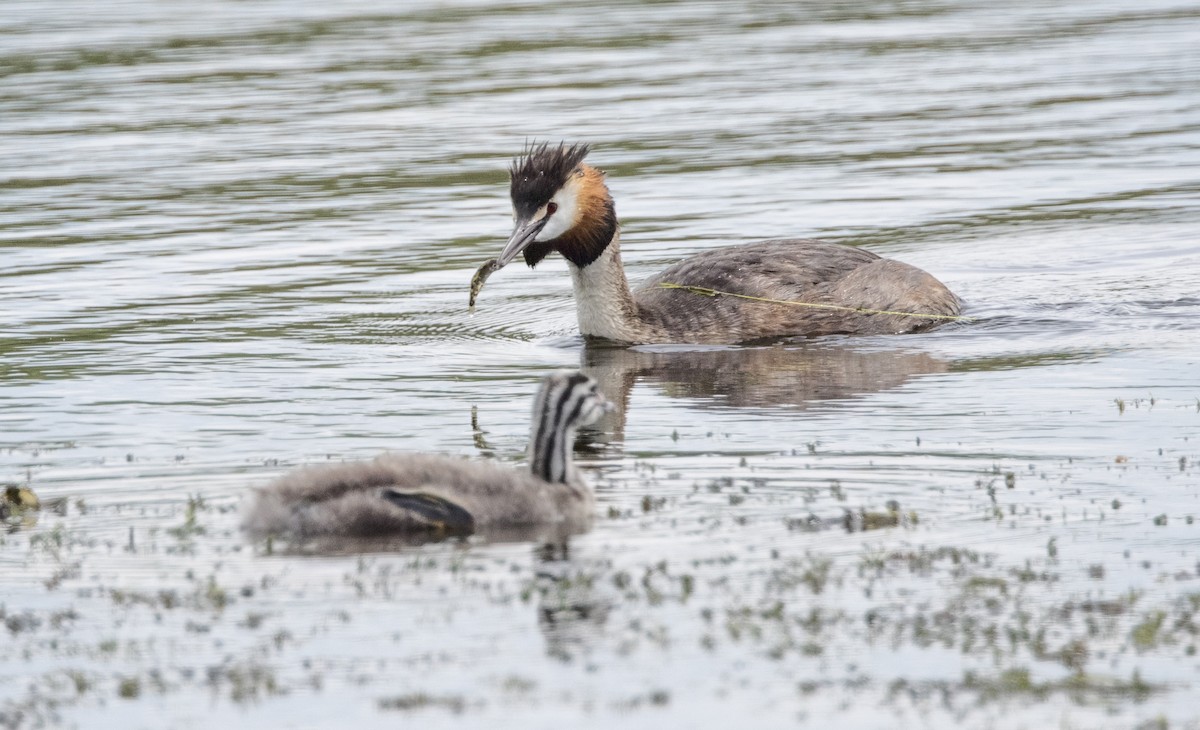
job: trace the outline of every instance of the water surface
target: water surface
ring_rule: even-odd
[[[66,505],[0,538],[0,724],[16,727],[390,726],[398,722],[482,726],[726,726],[752,716],[768,725],[1094,727],[1195,726],[1200,598],[1200,368],[1196,316],[1200,287],[1200,9],[1171,1],[974,6],[950,3],[481,2],[371,3],[5,3],[0,38],[0,473]],[[809,236],[857,245],[927,268],[963,296],[975,321],[903,338],[830,339],[739,348],[588,348],[578,336],[564,264],[507,268],[490,279],[474,315],[465,310],[470,273],[502,246],[510,225],[505,166],[532,139],[591,141],[618,203],[627,271],[635,281],[688,253],[759,238]],[[600,498],[596,527],[564,549],[527,541],[358,548],[331,555],[296,554],[242,541],[235,512],[246,492],[297,464],[367,457],[383,449],[433,450],[520,462],[537,378],[562,366],[589,370],[625,408],[580,444],[579,457]]]

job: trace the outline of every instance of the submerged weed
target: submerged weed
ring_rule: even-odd
[[[807,586],[812,594],[821,594],[828,582],[833,564],[832,559],[807,553],[804,558],[789,558],[781,565],[773,569],[767,579],[767,589],[780,592],[790,592],[802,585]]]
[[[201,496],[197,495],[188,497],[185,509],[184,522],[181,526],[167,529],[167,533],[181,541],[186,541],[194,537],[205,533],[205,528],[198,523],[198,512],[206,510],[207,506]]]
[[[1159,634],[1166,617],[1165,611],[1157,611],[1147,616],[1137,625],[1132,629],[1131,636],[1134,647],[1143,652],[1154,647],[1159,643]]]
[[[448,710],[455,714],[460,714],[465,710],[466,704],[465,700],[459,696],[435,696],[420,692],[379,699],[377,703],[380,710],[397,711],[407,711],[430,708],[439,708]]]
[[[135,677],[126,677],[119,680],[117,688],[117,693],[121,698],[128,699],[135,699],[141,695],[141,682],[139,678]]]

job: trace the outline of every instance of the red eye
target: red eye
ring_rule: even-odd
[[[553,202],[549,202],[547,205],[547,216],[553,215],[557,211],[558,207],[557,203]]]

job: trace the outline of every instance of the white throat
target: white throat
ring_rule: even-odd
[[[568,266],[572,279],[579,325],[581,334],[623,341],[631,341],[636,321],[636,310],[619,256],[619,234],[612,241],[595,261],[582,268],[569,261]]]

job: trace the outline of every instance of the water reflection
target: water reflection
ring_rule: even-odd
[[[610,563],[574,553],[569,542],[565,540],[557,542],[545,542],[534,552],[538,563],[531,589],[538,596],[537,607],[538,627],[546,642],[546,654],[553,658],[568,662],[587,652],[601,634],[608,617],[615,604],[615,596],[606,594],[600,589],[611,570]]]
[[[470,538],[449,538],[445,540],[457,556],[453,560],[465,559],[466,554],[482,544],[525,543],[530,544],[533,558],[533,573],[521,590],[534,600],[532,606],[536,612],[538,630],[544,638],[546,656],[565,662],[573,661],[594,649],[609,615],[617,605],[618,597],[609,586],[613,584],[612,562],[587,551],[580,552],[572,539],[591,525],[539,525],[526,528],[482,529]],[[287,545],[280,549],[264,543],[266,554],[284,556],[357,556],[361,559],[372,555],[403,554],[418,562],[425,559],[419,548],[439,541],[428,537],[398,535],[386,538],[328,538],[299,545]],[[384,568],[382,576],[373,581],[373,586],[390,586],[391,568]],[[390,594],[397,589],[390,587],[384,591]]]
[[[540,551],[555,555],[566,555],[569,538],[588,532],[592,526],[592,519],[584,521],[569,520],[554,524],[489,526],[480,526],[469,536],[438,535],[433,533],[398,534],[381,537],[324,537],[300,543],[280,545],[269,540],[261,541],[258,546],[267,554],[328,556],[378,554],[404,552],[417,547],[439,543],[456,544],[464,549],[483,544],[526,543],[539,546]]]
[[[628,348],[588,345],[581,356],[583,370],[598,381],[603,392],[618,408],[594,427],[622,441],[630,393],[639,380],[651,383],[669,397],[692,399],[692,405],[703,408],[724,407],[766,409],[785,407],[804,409],[818,402],[845,399],[898,387],[917,375],[947,372],[951,365],[925,352],[898,350],[868,350],[847,346],[804,342],[762,347],[722,347],[662,346]]]
[[[33,478],[44,499],[70,495],[71,511],[0,536],[0,592],[9,619],[0,653],[0,716],[38,726],[118,727],[166,707],[165,725],[228,726],[435,724],[707,727],[749,715],[769,726],[836,723],[905,726],[1181,726],[1195,717],[1194,606],[1199,402],[1195,374],[1198,103],[1200,10],[1181,0],[1104,0],[1094,3],[747,3],[568,3],[428,2],[382,13],[378,3],[220,3],[220,11],[133,0],[101,18],[88,3],[6,3],[0,55],[0,431],[0,481]],[[478,451],[520,468],[532,378],[577,360],[570,282],[545,275],[500,278],[475,317],[464,316],[465,282],[505,233],[507,156],[528,137],[594,141],[617,194],[635,282],[688,254],[757,237],[804,235],[865,247],[930,269],[970,301],[975,324],[885,343],[835,341],[734,349],[584,350],[583,363],[622,409],[595,432],[587,472],[604,497],[590,533],[570,538],[570,554],[531,561],[546,534],[486,535],[424,547],[340,544],[339,551],[396,553],[361,560],[266,558],[244,546],[229,509],[264,462],[367,456],[380,449]],[[802,443],[826,409],[838,417],[819,419],[828,452],[734,460],[751,446]],[[633,715],[630,697],[651,679],[671,696],[664,714]],[[201,533],[175,538],[186,496],[210,497]],[[415,702],[466,691],[461,718]],[[245,679],[233,695],[206,681],[210,666]],[[377,702],[400,691],[419,705],[405,717]],[[706,422],[678,444],[667,434],[685,418]],[[645,634],[668,625],[673,644],[658,650]],[[271,692],[240,689],[272,668]],[[879,530],[845,533],[844,512]],[[1079,609],[1103,599],[1112,615]],[[890,526],[917,511],[919,527]],[[626,428],[638,454],[622,454]]]

